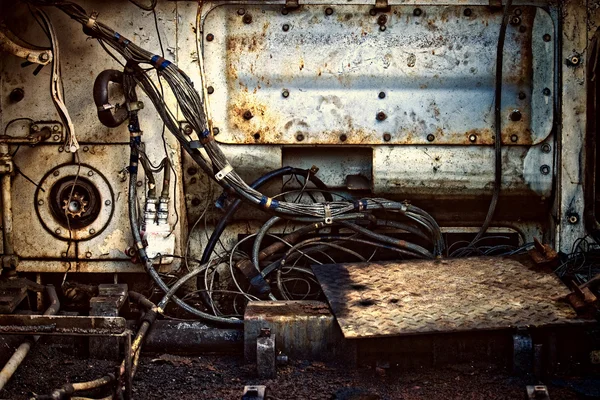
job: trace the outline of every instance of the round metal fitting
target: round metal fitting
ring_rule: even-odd
[[[386,97],[386,93],[382,91],[382,93],[381,91],[378,95],[379,99],[384,99]]]
[[[9,98],[11,102],[16,103],[22,101],[24,97],[24,90],[21,88],[14,88],[9,95]]]
[[[577,55],[572,55],[570,59],[571,64],[575,66],[579,64],[580,62],[580,57]]]
[[[58,151],[58,152],[62,153],[64,151],[64,147],[63,146],[59,146]]]
[[[571,224],[577,224],[579,221],[579,216],[575,213],[572,213],[568,214],[568,222]]]
[[[382,32],[386,31],[386,29],[387,29],[385,25],[380,25],[379,30]]]
[[[551,151],[551,145],[547,143],[545,143],[544,145],[543,143],[541,150],[542,148],[542,152],[546,153],[550,153]]]
[[[216,135],[214,136],[218,135],[220,131],[218,127],[214,127],[213,130],[213,135]]]
[[[387,115],[382,111],[381,111],[377,113],[376,118],[379,121],[384,121],[387,117]]]
[[[389,142],[391,139],[391,134],[387,133],[386,132],[383,136],[383,140],[386,142]]]
[[[243,18],[243,22],[246,24],[250,24],[252,21],[252,16],[249,14],[245,14]]]
[[[137,181],[136,184],[137,187],[141,187],[143,186],[143,182],[141,181]]]
[[[517,16],[515,16],[511,18],[510,23],[511,25],[516,26],[520,24],[521,22],[521,18]]]
[[[84,146],[83,149],[84,152],[88,152],[89,150],[88,146]]]
[[[214,92],[214,87],[212,86],[208,86],[207,89],[207,93],[209,94],[213,94]]]
[[[49,60],[49,54],[45,52],[44,52],[39,55],[39,60],[43,62],[45,62]]]
[[[339,139],[341,142],[345,142],[347,139],[347,135],[343,134],[339,136]]]
[[[245,14],[245,12],[246,12],[244,8],[240,8],[237,10],[237,14],[241,16]]]
[[[369,13],[371,16],[375,16],[377,14],[377,10],[375,8],[371,8],[373,9],[370,9]]]
[[[209,43],[210,42],[214,40],[214,35],[211,33],[210,33],[206,35],[206,39]]]
[[[289,31],[290,27],[289,24],[283,24],[282,29],[285,32]]]
[[[513,110],[510,114],[509,118],[510,116],[511,121],[516,122],[521,120],[522,119],[522,115],[520,111],[518,110]]]
[[[548,175],[550,172],[550,166],[546,165],[542,165],[540,168],[540,170],[541,174],[546,175]]]
[[[551,94],[551,90],[548,88],[544,88],[543,90],[543,94],[546,96],[550,96]]]
[[[243,117],[245,120],[249,120],[253,118],[253,115],[251,111],[249,110],[248,110],[244,112]]]
[[[472,143],[475,143],[477,140],[477,135],[473,134],[472,133],[469,137],[469,141]]]
[[[183,132],[187,135],[191,135],[193,133],[193,129],[191,125],[189,124],[185,124],[183,127]]]
[[[304,139],[304,135],[302,133],[298,133],[296,136],[296,140],[299,141],[303,141]]]
[[[513,143],[518,141],[518,136],[516,134],[512,134],[510,138]]]
[[[550,42],[552,38],[550,34],[544,34],[543,36],[543,40],[546,42]]]
[[[54,141],[58,141],[60,140],[60,136],[58,135],[54,135],[53,138]]]
[[[470,8],[466,8],[463,12],[463,15],[467,17],[470,17],[472,14],[472,10]]]
[[[41,223],[48,232],[62,240],[87,240],[101,233],[109,223],[114,213],[114,194],[108,180],[98,171],[87,165],[65,164],[55,168],[47,173],[40,182],[35,194],[35,207],[36,213]],[[45,192],[39,189],[46,188]]]
[[[282,92],[282,96],[285,98],[288,98],[290,94],[288,90],[286,89],[285,88]]]
[[[419,8],[415,8],[413,11],[413,15],[418,17],[422,15],[422,10]]]
[[[90,258],[92,257],[92,253],[90,252],[86,252],[85,255],[85,257],[89,259]]]
[[[387,15],[383,14],[378,17],[377,22],[380,25],[384,25],[386,24],[388,19]]]
[[[333,8],[329,7],[327,9],[326,7],[325,14],[329,16],[330,15],[332,15],[334,11],[333,12]]]
[[[523,92],[519,92],[518,98],[521,100],[527,99],[525,98],[527,97],[526,94]]]
[[[40,129],[38,125],[36,124],[35,124],[31,126],[31,130],[35,132],[39,131]]]
[[[435,140],[435,136],[433,134],[429,134],[427,135],[427,139],[429,142],[433,142]]]

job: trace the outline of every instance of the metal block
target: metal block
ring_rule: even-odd
[[[127,331],[126,320],[120,317],[67,316],[47,315],[0,315],[0,334],[7,334],[32,335],[71,335],[75,336],[79,335],[88,336],[121,336]]]
[[[261,330],[260,334],[256,341],[256,363],[257,373],[260,378],[267,379],[271,379],[276,377],[277,356],[276,355],[276,344],[275,337],[271,335],[270,329],[266,328]]]
[[[513,373],[520,375],[526,375],[531,373],[533,368],[534,353],[531,335],[525,331],[521,331],[513,335]]]
[[[118,317],[119,311],[127,299],[128,288],[126,284],[100,284],[98,287],[99,291],[99,295],[90,299],[90,316]],[[119,338],[90,338],[89,343],[89,352],[91,358],[102,359],[119,359]]]
[[[570,324],[585,324],[569,305],[557,300],[570,292],[552,272],[544,272],[526,265],[517,259],[492,257],[438,260],[416,260],[396,262],[320,265],[312,267],[346,339],[430,333],[502,329],[529,326],[537,327]]]
[[[526,387],[527,399],[530,400],[550,400],[549,394],[546,386],[544,385],[528,385]]]
[[[246,386],[244,387],[244,391],[242,396],[242,400],[264,400],[266,392],[266,386],[262,385],[254,385],[250,386]]]
[[[271,335],[277,338],[277,349],[290,357],[300,359],[324,359],[333,357],[335,352],[341,347],[341,336],[335,322],[334,318],[326,304],[315,301],[296,301],[262,302],[257,301],[248,303],[244,318],[244,350],[246,362],[254,362],[256,358],[256,340],[263,328],[271,329]]]

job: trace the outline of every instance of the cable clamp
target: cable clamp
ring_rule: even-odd
[[[115,107],[114,105],[108,103],[97,107],[97,111],[104,111],[112,109],[116,108]]]
[[[324,204],[324,212],[325,214],[324,223],[328,225],[331,225],[333,222],[331,211],[329,204]]]
[[[144,108],[144,103],[140,101],[133,101],[135,102],[130,102],[127,104],[129,111],[136,111],[140,110]]]
[[[87,28],[92,29],[96,25],[96,21],[98,17],[98,12],[95,12],[95,11],[91,13],[87,22],[86,25]]]
[[[224,168],[215,175],[215,179],[218,181],[220,181],[226,177],[232,170],[233,172],[233,167],[229,164],[227,164]]]
[[[142,131],[138,131],[134,132],[130,132],[130,137],[141,137],[143,133]]]

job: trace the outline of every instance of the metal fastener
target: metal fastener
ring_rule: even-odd
[[[40,206],[42,206],[44,204],[44,200],[38,200],[38,203],[36,203]]]
[[[35,132],[39,131],[40,129],[38,125],[35,124],[31,126],[31,130]]]
[[[243,22],[246,24],[250,24],[252,21],[252,16],[249,14],[245,14],[243,18]]]
[[[288,15],[289,11],[286,7],[283,7],[281,12],[283,16],[284,15]]]
[[[112,204],[111,200],[106,200],[104,204],[107,206],[110,206]]]
[[[304,139],[304,135],[302,133],[298,133],[296,136],[296,140],[299,141],[303,141]]]
[[[89,228],[89,234],[90,234],[92,235],[96,233],[95,229],[91,228],[90,230]]]
[[[387,15],[383,14],[378,17],[377,22],[380,25],[384,25],[387,23],[387,19],[388,21]]]
[[[207,89],[207,93],[209,94],[213,94],[214,92],[214,87],[210,86],[208,86]]]
[[[53,125],[52,130],[55,132],[59,131],[60,127],[59,125]]]
[[[422,15],[422,10],[419,8],[415,8],[413,11],[413,15],[418,17]]]
[[[344,134],[343,134],[339,136],[339,140],[342,142],[345,142],[347,140],[347,136]]]
[[[522,10],[520,9],[515,9],[514,12],[514,14],[518,16],[522,15]]]
[[[285,88],[282,92],[282,96],[285,98],[288,98],[289,96],[289,91],[286,89]]]
[[[387,29],[385,25],[380,25],[379,30],[382,32],[386,30]]]
[[[569,223],[574,224],[578,223],[579,219],[578,215],[576,214],[572,214],[568,216],[568,219]]]
[[[63,152],[64,151],[64,147],[63,146],[59,146],[58,149],[59,152]]]
[[[377,14],[377,10],[375,8],[371,8],[373,9],[370,9],[369,13],[371,16],[375,16]]]
[[[59,176],[60,172],[59,170],[56,170],[53,172],[53,176]]]
[[[386,119],[387,117],[387,115],[382,111],[381,111],[377,113],[376,118],[378,121],[382,121]]]
[[[333,8],[329,7],[327,9],[326,7],[325,14],[328,15],[332,15],[333,13]]]
[[[213,135],[216,135],[214,136],[218,135],[220,131],[218,127],[214,127],[213,130]]]
[[[472,133],[469,137],[469,141],[473,143],[477,141],[477,135],[473,134]]]
[[[548,175],[550,172],[550,166],[546,165],[542,165],[540,168],[540,170],[541,174],[546,175]]]
[[[434,141],[435,140],[435,136],[432,134],[428,134],[427,136],[427,140],[430,142]]]
[[[511,18],[510,23],[511,25],[516,26],[520,24],[521,22],[521,18],[517,16],[515,16]]]
[[[574,66],[578,65],[580,62],[580,57],[577,55],[572,55],[570,59],[570,63]]]
[[[45,52],[39,55],[39,59],[40,61],[45,62],[49,60],[49,54]]]
[[[290,27],[289,24],[283,24],[282,29],[285,32],[289,31]]]
[[[89,147],[88,146],[84,146],[83,149],[84,152],[88,152],[89,151]]]
[[[61,234],[61,230],[62,229],[58,228],[56,230],[55,228],[55,233],[60,235]]]
[[[86,252],[85,255],[86,258],[90,258],[92,257],[92,253],[90,252]]]
[[[541,150],[542,148],[542,152],[546,153],[550,153],[551,151],[551,145],[547,143],[545,143],[544,145],[543,143]]]
[[[381,91],[378,95],[379,99],[384,99],[386,97],[386,93],[382,91],[382,93]]]
[[[245,12],[246,12],[244,8],[240,8],[237,10],[237,14],[241,16],[245,14]]]
[[[249,120],[253,118],[253,115],[251,111],[249,110],[248,110],[244,112],[243,117],[244,119]]]
[[[391,134],[387,133],[386,132],[383,136],[383,140],[386,142],[389,142],[391,139]]]
[[[513,110],[510,114],[510,119],[515,122],[519,121],[522,119],[522,115],[520,111],[518,110]]]
[[[22,101],[24,97],[24,90],[21,88],[14,88],[9,95],[9,98],[11,102],[16,103]]]
[[[211,33],[210,33],[206,35],[206,40],[210,42],[214,40],[214,35]]]
[[[512,142],[517,142],[518,140],[518,136],[516,134],[512,134],[510,138]]]
[[[259,140],[260,138],[260,133],[255,133],[254,132],[253,137],[255,140]]]
[[[60,135],[54,135],[53,138],[54,141],[56,141],[60,140]]]
[[[543,36],[543,40],[546,42],[550,42],[552,38],[550,34],[544,34]]]
[[[90,170],[87,175],[91,177],[92,176],[94,175],[94,172]]]
[[[141,181],[137,181],[136,185],[137,187],[141,187],[143,184],[143,182]]]
[[[191,125],[189,124],[185,124],[183,127],[183,132],[187,135],[191,135],[193,133],[193,129]]]
[[[465,15],[463,16],[470,17],[472,14],[472,10],[470,8],[466,8],[463,13]]]
[[[544,88],[543,90],[543,94],[546,96],[550,96],[551,94],[551,90],[548,88]]]
[[[62,252],[61,255],[61,257],[65,258],[66,256],[67,258],[67,253],[66,252]]]

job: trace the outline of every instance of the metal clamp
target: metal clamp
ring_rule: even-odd
[[[233,172],[233,167],[229,164],[228,164],[214,176],[217,181],[220,181],[226,177],[232,170]]]
[[[91,29],[95,26],[97,18],[98,18],[98,12],[95,12],[95,11],[91,13],[89,18],[87,22],[86,23],[86,27],[90,29]]]
[[[324,220],[325,224],[330,225],[334,222],[333,221],[331,211],[329,204],[324,204],[324,212],[325,216]]]

